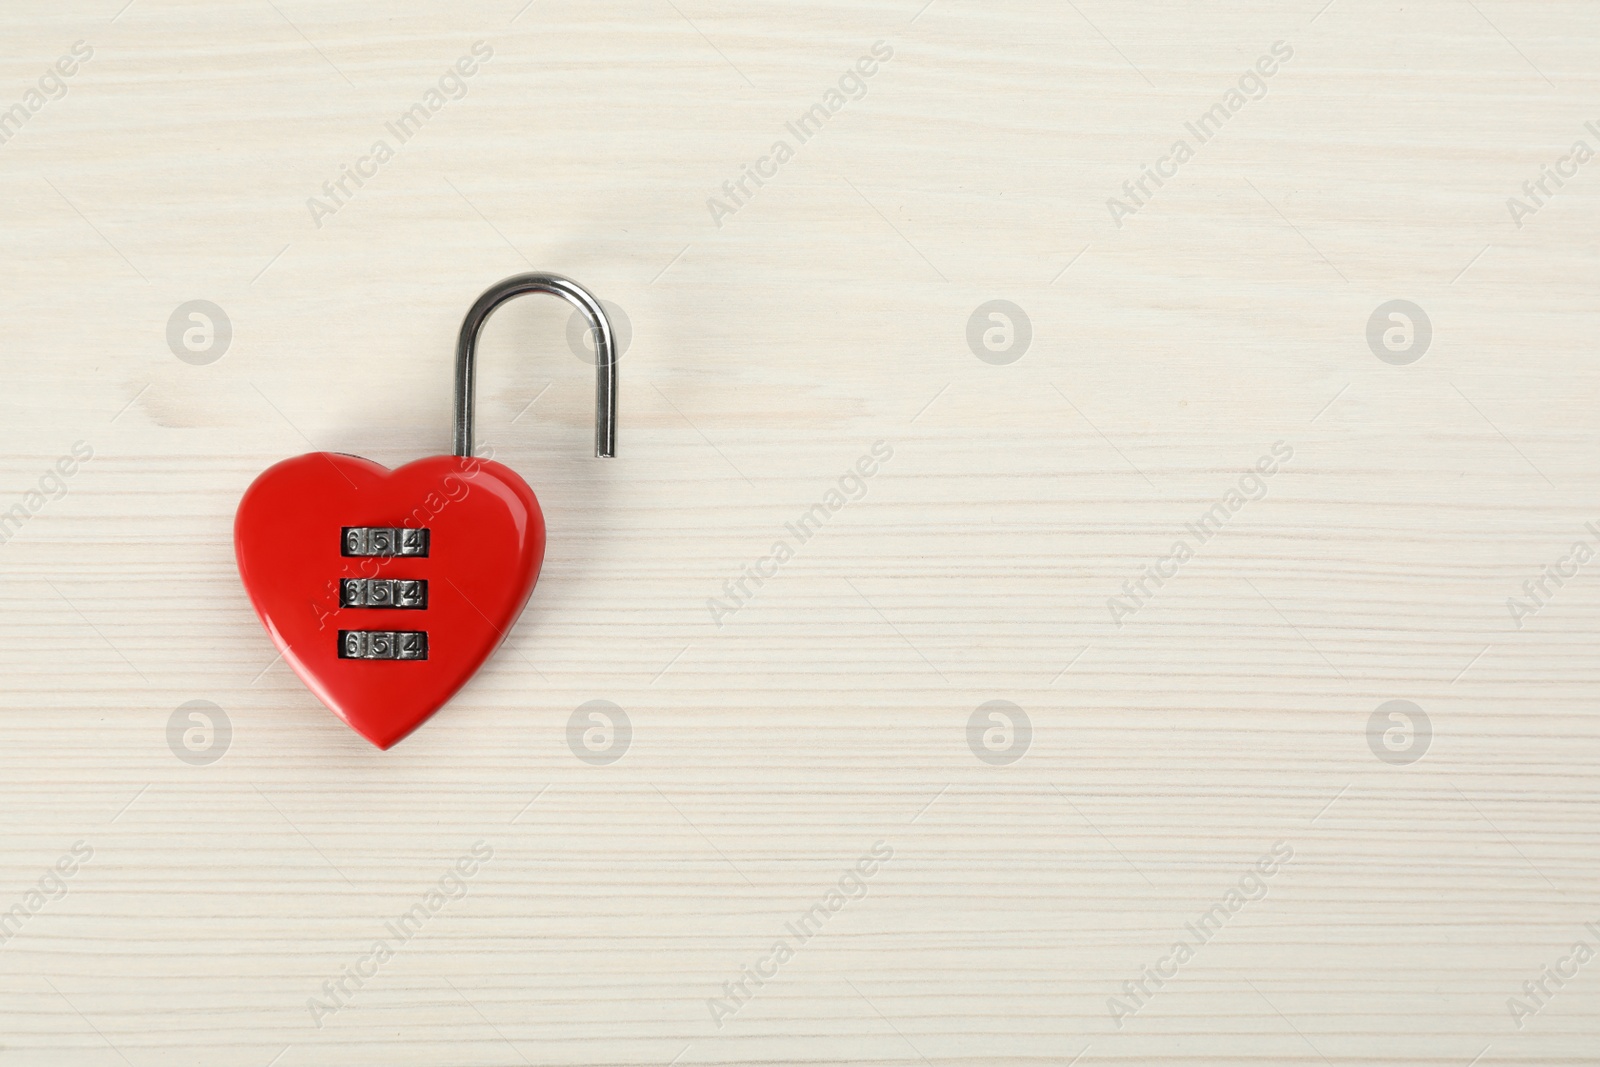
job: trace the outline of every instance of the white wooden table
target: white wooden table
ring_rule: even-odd
[[[0,84],[0,529],[0,1066],[607,1064],[1571,1064],[1600,1062],[1597,711],[1596,218],[1600,144],[1600,13],[1574,0],[1193,4],[878,2],[826,6],[475,0],[462,4],[69,0],[7,7]],[[542,580],[509,642],[456,700],[394,751],[378,753],[331,716],[279,660],[237,581],[230,521],[243,488],[275,460],[319,448],[395,464],[448,450],[454,331],[486,285],[529,268],[571,275],[626,315],[619,458],[588,456],[593,383],[559,301],[528,298],[497,313],[482,348],[479,434],[540,493],[551,534]]]

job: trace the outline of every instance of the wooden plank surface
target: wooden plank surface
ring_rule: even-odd
[[[0,81],[0,518],[0,1016],[0,1065],[987,1064],[1575,1064],[1600,1062],[1596,670],[1600,513],[1595,364],[1600,15],[1568,2],[1029,3],[399,2],[71,0],[8,11]],[[271,462],[317,448],[396,463],[449,450],[453,334],[483,287],[528,268],[570,274],[627,316],[619,458],[588,457],[593,380],[557,301],[521,300],[496,315],[482,347],[479,435],[540,494],[551,534],[542,581],[510,640],[462,694],[407,742],[380,754],[335,720],[280,662],[239,586],[229,535],[239,494]],[[628,730],[583,739],[595,700],[620,708]],[[185,306],[210,301],[210,342]]]

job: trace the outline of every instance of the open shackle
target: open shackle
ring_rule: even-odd
[[[604,309],[594,296],[571,280],[555,274],[525,273],[505,279],[486,290],[470,308],[463,321],[458,340],[455,379],[454,455],[465,458],[472,454],[474,437],[475,360],[478,337],[489,315],[504,302],[523,293],[540,292],[560,296],[582,312],[589,321],[596,351],[596,392],[595,455],[599,458],[614,458],[615,448],[618,380],[613,331]]]

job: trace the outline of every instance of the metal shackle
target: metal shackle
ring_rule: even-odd
[[[488,288],[468,310],[459,333],[455,374],[454,455],[461,457],[471,456],[474,437],[475,362],[478,337],[489,315],[505,301],[524,293],[540,292],[560,296],[582,312],[590,323],[596,351],[596,392],[595,455],[599,458],[614,458],[615,448],[618,379],[613,332],[607,316],[598,299],[576,283],[557,274],[527,273],[510,277]]]

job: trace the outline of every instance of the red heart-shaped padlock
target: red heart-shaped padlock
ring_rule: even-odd
[[[455,456],[427,458],[391,471],[364,458],[314,452],[278,463],[256,479],[239,504],[234,541],[240,572],[253,605],[289,665],[330,709],[370,742],[385,750],[416,728],[465,684],[509,632],[531,593],[543,559],[546,532],[536,496],[516,473],[499,463]],[[393,635],[374,647],[373,634]]]
[[[499,303],[523,292],[548,292],[567,298],[588,316],[594,332],[597,361],[596,456],[614,455],[616,372],[610,325],[598,301],[574,283],[554,275],[530,274],[510,278],[484,293],[464,321],[457,350],[455,455],[420,460],[392,470],[359,457],[318,451],[281,462],[261,474],[246,491],[237,511],[234,535],[239,571],[253,606],[286,661],[318,698],[361,735],[384,750],[401,740],[449,700],[504,640],[530,595],[542,565],[546,538],[542,512],[532,491],[514,471],[498,462],[471,457],[475,347],[483,322]]]

